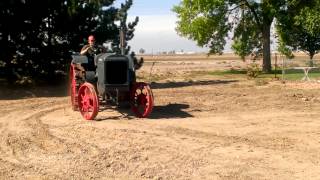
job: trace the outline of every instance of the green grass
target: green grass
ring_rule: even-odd
[[[234,70],[236,69],[232,69],[230,70],[208,71],[192,71],[184,75],[183,77],[175,76],[176,75],[171,73],[169,74],[152,74],[150,78],[148,74],[141,75],[137,75],[137,79],[141,81],[151,82],[155,82],[165,80],[169,78],[173,79],[177,77],[180,78],[184,78],[186,82],[187,81],[192,80],[197,77],[208,76],[206,75],[215,76],[220,76],[226,79],[244,78],[248,78],[246,69],[242,69]],[[290,69],[286,69],[284,79],[287,80],[293,81],[297,81],[301,80],[304,76],[304,74],[302,70]],[[255,79],[259,81],[263,81],[273,79],[275,78],[282,79],[282,71],[280,70],[274,71],[274,70],[270,73],[261,73]],[[318,70],[311,70],[308,75],[311,80],[320,80],[320,69]],[[277,74],[275,77],[275,73]]]
[[[288,69],[286,70],[285,71],[284,78],[287,80],[301,80],[304,76],[304,72],[301,70],[292,69]],[[320,79],[320,70],[313,70],[309,71],[308,75],[310,79]],[[275,73],[274,71],[271,73],[266,74],[262,74],[257,78],[271,78],[275,77]],[[279,70],[277,72],[277,77],[282,78],[282,72],[283,71]]]
[[[245,74],[248,72],[245,70],[238,70],[230,69],[232,70],[218,71],[211,71],[207,73],[210,75],[234,75]]]
[[[224,71],[211,71],[207,72],[208,75],[223,76],[237,76],[246,75],[247,71],[245,70],[226,70]],[[304,74],[302,70],[291,69],[287,69],[285,72],[284,78],[287,80],[301,80],[304,76]],[[274,70],[270,73],[260,73],[257,78],[260,79],[264,79],[275,78],[275,72],[277,78],[282,78],[282,71],[280,70],[274,71]],[[308,75],[310,79],[320,79],[320,70],[311,70]]]

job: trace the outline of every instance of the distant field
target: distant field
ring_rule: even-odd
[[[207,54],[195,54],[175,55],[138,55],[143,58],[147,61],[189,61],[208,60],[241,60],[241,58],[233,53],[225,53],[221,55],[212,55],[208,56]],[[307,60],[310,58],[304,53],[295,53],[295,57],[293,60]],[[281,62],[281,60],[286,57],[281,57],[278,53],[277,55],[277,61]],[[320,61],[320,55],[316,55],[315,57],[314,55],[314,61]],[[275,59],[275,55],[273,52],[272,57],[272,58],[273,63]],[[247,57],[246,60],[250,60],[250,57]]]
[[[189,55],[191,54],[181,55],[140,55],[147,61],[188,61],[207,60],[240,60],[242,59],[238,57],[231,53],[227,53],[220,56],[218,55],[212,55],[208,56],[207,54],[195,54]]]

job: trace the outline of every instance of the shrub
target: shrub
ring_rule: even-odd
[[[247,74],[248,78],[255,78],[259,76],[257,75],[259,75],[261,71],[259,65],[255,63],[250,63],[252,64],[248,65],[247,70]]]

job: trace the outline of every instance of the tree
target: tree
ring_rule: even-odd
[[[132,4],[132,0],[127,0],[119,9],[112,6],[114,0],[45,0],[41,1],[41,7],[39,7],[40,1],[24,0],[6,0],[0,2],[0,68],[5,69],[8,78],[18,78],[22,76],[36,77],[40,77],[48,81],[52,78],[56,77],[58,71],[66,71],[71,59],[70,52],[79,52],[86,38],[90,34],[94,34],[99,44],[109,41],[114,42],[119,41],[119,34],[120,26],[115,23],[123,18],[122,14],[126,14]],[[128,30],[127,40],[133,37],[134,28],[138,21],[135,23],[126,25]]]
[[[144,54],[145,53],[145,49],[141,48],[140,47],[139,52],[140,54]]]
[[[280,45],[279,47],[281,51],[289,49],[297,50],[301,50],[305,52],[309,55],[310,61],[310,66],[313,66],[313,62],[312,60],[315,54],[317,54],[320,50],[320,1],[293,1],[287,8],[280,11],[281,16],[279,16],[277,23],[277,30],[279,35]]]
[[[117,20],[121,21],[120,22],[119,32],[120,31],[121,29],[124,33],[124,54],[129,54],[131,47],[127,45],[129,44],[127,42],[131,40],[134,36],[135,27],[138,23],[139,21],[139,17],[136,17],[134,21],[132,22],[127,23],[127,15],[128,17],[127,11],[129,10],[133,3],[133,0],[126,0],[125,3],[122,3],[117,15]],[[113,51],[118,52],[116,53],[121,53],[120,40],[120,33],[118,33],[118,34],[117,38],[113,41]]]
[[[182,0],[180,4],[176,6],[174,6],[173,11],[177,13],[178,19],[176,31],[177,30],[180,36],[184,36],[197,42],[199,46],[206,46],[210,48],[210,54],[222,54],[226,42],[226,38],[229,34],[233,34],[234,43],[232,48],[242,57],[249,54],[254,51],[261,52],[256,49],[261,49],[263,57],[263,71],[267,72],[271,72],[270,33],[271,25],[280,9],[286,5],[286,0],[262,0],[258,1],[254,0],[213,0],[209,1],[205,0]]]

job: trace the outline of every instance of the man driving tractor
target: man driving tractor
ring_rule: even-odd
[[[80,53],[82,55],[83,55],[87,56],[89,63],[87,68],[90,70],[95,70],[96,62],[93,60],[95,60],[95,56],[101,53],[104,53],[105,49],[101,47],[96,45],[95,42],[95,37],[92,35],[91,34],[88,38],[88,44],[84,45],[81,50]]]
[[[84,55],[94,57],[95,53],[96,55],[97,48],[95,46],[95,37],[92,35],[91,34],[88,38],[88,44],[82,47],[81,51],[80,52],[81,55]]]

